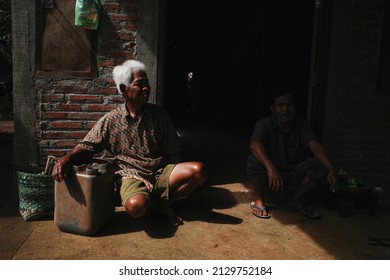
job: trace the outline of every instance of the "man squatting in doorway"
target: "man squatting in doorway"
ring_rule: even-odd
[[[247,161],[247,171],[254,189],[254,201],[250,205],[253,215],[260,218],[271,218],[265,202],[264,190],[267,186],[274,192],[285,191],[292,193],[288,205],[307,217],[317,219],[321,217],[310,205],[308,193],[326,179],[332,191],[339,186],[337,174],[323,146],[318,140],[305,120],[295,116],[295,99],[289,87],[282,86],[276,90],[271,100],[271,115],[257,121],[250,140],[250,154]],[[313,156],[306,157],[307,147]]]

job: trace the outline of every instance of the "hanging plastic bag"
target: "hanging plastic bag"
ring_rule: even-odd
[[[75,26],[93,30],[97,30],[99,21],[100,1],[98,0],[76,0],[75,11]]]

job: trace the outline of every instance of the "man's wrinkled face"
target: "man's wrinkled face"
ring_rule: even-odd
[[[271,110],[272,112],[275,116],[278,121],[283,124],[288,124],[292,121],[295,116],[295,101],[293,96],[289,94],[285,94],[275,98],[273,106],[271,106]]]
[[[137,71],[133,72],[133,76],[134,74],[133,80],[125,90],[124,95],[126,99],[132,103],[137,104],[143,104],[148,102],[150,94],[150,88],[149,81],[147,77],[146,73],[140,71]]]

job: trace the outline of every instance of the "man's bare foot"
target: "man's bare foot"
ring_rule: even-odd
[[[266,206],[262,206],[256,205],[256,204],[253,200],[250,204],[250,207],[252,211],[252,214],[256,217],[264,219],[267,219],[271,217],[269,213],[269,211]]]
[[[321,219],[321,217],[319,213],[318,213],[308,204],[303,203],[297,200],[291,200],[288,202],[288,206],[293,209],[297,211],[306,217],[312,219]]]
[[[172,208],[167,208],[169,209],[165,209],[165,211],[161,213],[170,221],[170,223],[174,226],[179,226],[183,224],[183,219],[172,210]]]
[[[183,223],[183,219],[178,215],[174,212],[169,202],[161,202],[163,203],[158,203],[155,205],[155,209],[166,217],[171,224],[176,227],[182,225]]]

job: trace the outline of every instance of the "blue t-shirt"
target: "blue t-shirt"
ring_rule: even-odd
[[[317,138],[310,127],[304,119],[296,117],[290,129],[285,133],[282,132],[277,125],[275,117],[271,115],[256,122],[256,124],[251,139],[257,139],[263,144],[268,155],[279,170],[290,170],[296,165],[304,160],[307,153],[307,145],[309,141],[317,140]],[[247,160],[252,161],[257,161],[257,160],[252,153]]]

